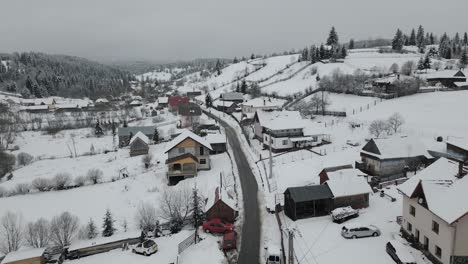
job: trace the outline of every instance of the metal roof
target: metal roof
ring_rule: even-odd
[[[285,192],[289,192],[291,196],[292,199],[296,202],[303,202],[316,200],[329,199],[333,198],[333,195],[331,191],[327,185],[311,185],[313,186],[292,187],[288,188]]]

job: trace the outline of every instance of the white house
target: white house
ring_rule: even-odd
[[[279,99],[268,97],[260,97],[248,101],[244,103],[242,103],[242,114],[246,116],[248,118],[253,118],[254,115],[257,110],[280,110],[286,102],[287,101],[283,99]]]
[[[415,241],[421,245],[425,253],[431,255],[444,264],[461,263],[467,263],[468,259],[468,179],[466,176],[467,168],[457,162],[452,161],[445,158],[441,158],[415,176],[410,179],[398,188],[403,195],[403,209],[402,230],[407,234],[414,237]]]
[[[277,152],[300,148],[315,146],[323,143],[323,140],[325,135],[321,133],[310,134],[308,133],[313,131],[309,129],[310,125],[303,119],[298,111],[266,111],[258,110],[254,117],[254,129],[255,137],[262,142],[265,147],[271,146],[273,152]]]

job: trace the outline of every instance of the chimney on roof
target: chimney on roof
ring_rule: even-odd
[[[264,107],[266,104],[266,99],[264,97],[263,102]]]

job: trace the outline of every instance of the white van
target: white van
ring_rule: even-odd
[[[270,246],[265,248],[266,252],[265,260],[265,264],[283,264],[282,257],[282,251],[280,247],[270,245]]]

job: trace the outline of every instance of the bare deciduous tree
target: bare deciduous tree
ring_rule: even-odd
[[[404,119],[402,115],[398,113],[395,113],[391,116],[390,116],[387,122],[389,127],[393,133],[397,133],[400,129],[401,127],[404,123]]]
[[[73,238],[76,236],[79,229],[79,222],[78,217],[73,215],[68,212],[65,212],[60,215],[53,218],[50,225],[50,239],[53,244],[62,248],[70,244]]]
[[[103,172],[99,169],[89,169],[87,173],[87,178],[91,183],[96,184],[100,182],[102,178],[103,174]]]
[[[6,254],[13,251],[17,251],[21,245],[22,241],[22,217],[12,212],[8,212],[1,218],[0,225],[0,252]]]
[[[188,186],[183,184],[178,184],[181,185],[174,188],[168,189],[167,188],[163,191],[160,204],[160,213],[161,217],[167,220],[174,221],[178,223],[183,223],[187,217],[190,211],[191,194],[191,190]]]
[[[151,163],[153,156],[150,154],[143,156],[142,161],[146,169],[148,169],[151,165]]]
[[[148,231],[150,230],[154,230],[157,220],[157,216],[156,209],[152,204],[148,203],[140,203],[135,217],[138,224],[138,227],[142,230]]]
[[[41,218],[36,221],[37,222],[29,222],[26,228],[25,237],[26,242],[31,246],[35,248],[42,248],[48,246],[49,242],[49,237],[50,227],[49,222],[45,219]]]
[[[71,182],[71,178],[70,174],[66,173],[60,173],[56,174],[53,180],[53,184],[55,189],[58,190],[62,190],[69,186]]]
[[[385,132],[388,126],[386,122],[383,120],[376,120],[372,121],[369,127],[369,133],[375,137],[378,138]]]
[[[31,163],[34,158],[33,156],[27,153],[22,152],[17,155],[17,161],[18,165],[23,166],[25,166]]]
[[[32,187],[37,190],[42,192],[47,191],[48,191],[52,188],[51,183],[52,182],[48,179],[41,178],[37,178],[32,181]]]

